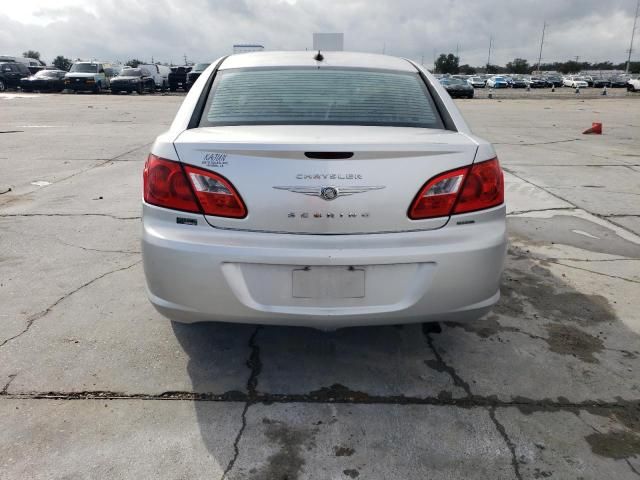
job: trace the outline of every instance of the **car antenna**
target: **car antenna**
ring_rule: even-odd
[[[317,53],[314,57],[315,60],[318,61],[322,61],[324,60],[324,56],[322,54],[320,50],[319,49]]]

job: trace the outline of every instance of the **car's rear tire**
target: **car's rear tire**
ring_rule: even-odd
[[[0,79],[0,92],[4,92],[6,89],[6,85],[4,81]]]
[[[139,84],[137,89],[137,93],[140,95],[143,95],[144,93],[144,86],[141,84]]]

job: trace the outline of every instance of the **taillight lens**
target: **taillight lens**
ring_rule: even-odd
[[[504,202],[504,186],[503,173],[500,167],[498,159],[494,159],[473,165],[464,183],[462,191],[454,209],[454,214],[465,213],[484,209],[500,205]]]
[[[197,213],[202,212],[196,200],[186,177],[180,164],[176,162],[163,159],[150,154],[145,165],[143,176],[144,192],[144,199],[147,203],[167,208]]]
[[[504,200],[504,189],[502,172],[497,158],[444,173],[433,178],[424,186],[416,197],[409,211],[409,217],[413,220],[439,217],[485,209],[502,204]]]
[[[235,218],[244,218],[247,213],[246,208],[242,200],[231,184],[224,178],[212,172],[186,165],[183,167],[180,163],[160,158],[154,155],[150,155],[145,165],[143,176],[145,202],[166,208],[208,215]]]
[[[241,198],[232,185],[223,177],[212,172],[187,165],[184,166],[204,213],[208,215],[236,218],[244,218],[247,213],[246,208]]]

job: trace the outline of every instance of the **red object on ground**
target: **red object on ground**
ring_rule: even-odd
[[[593,122],[591,127],[583,132],[583,134],[602,134],[602,123],[597,122]]]

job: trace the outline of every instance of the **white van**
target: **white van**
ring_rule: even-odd
[[[65,89],[76,91],[91,91],[95,93],[100,93],[104,90],[110,88],[110,79],[116,72],[111,68],[111,64],[103,62],[98,62],[78,61],[73,64],[70,70],[65,76]]]
[[[137,68],[144,68],[148,70],[153,78],[157,89],[164,91],[168,88],[168,74],[172,71],[168,66],[157,64],[140,64]]]

